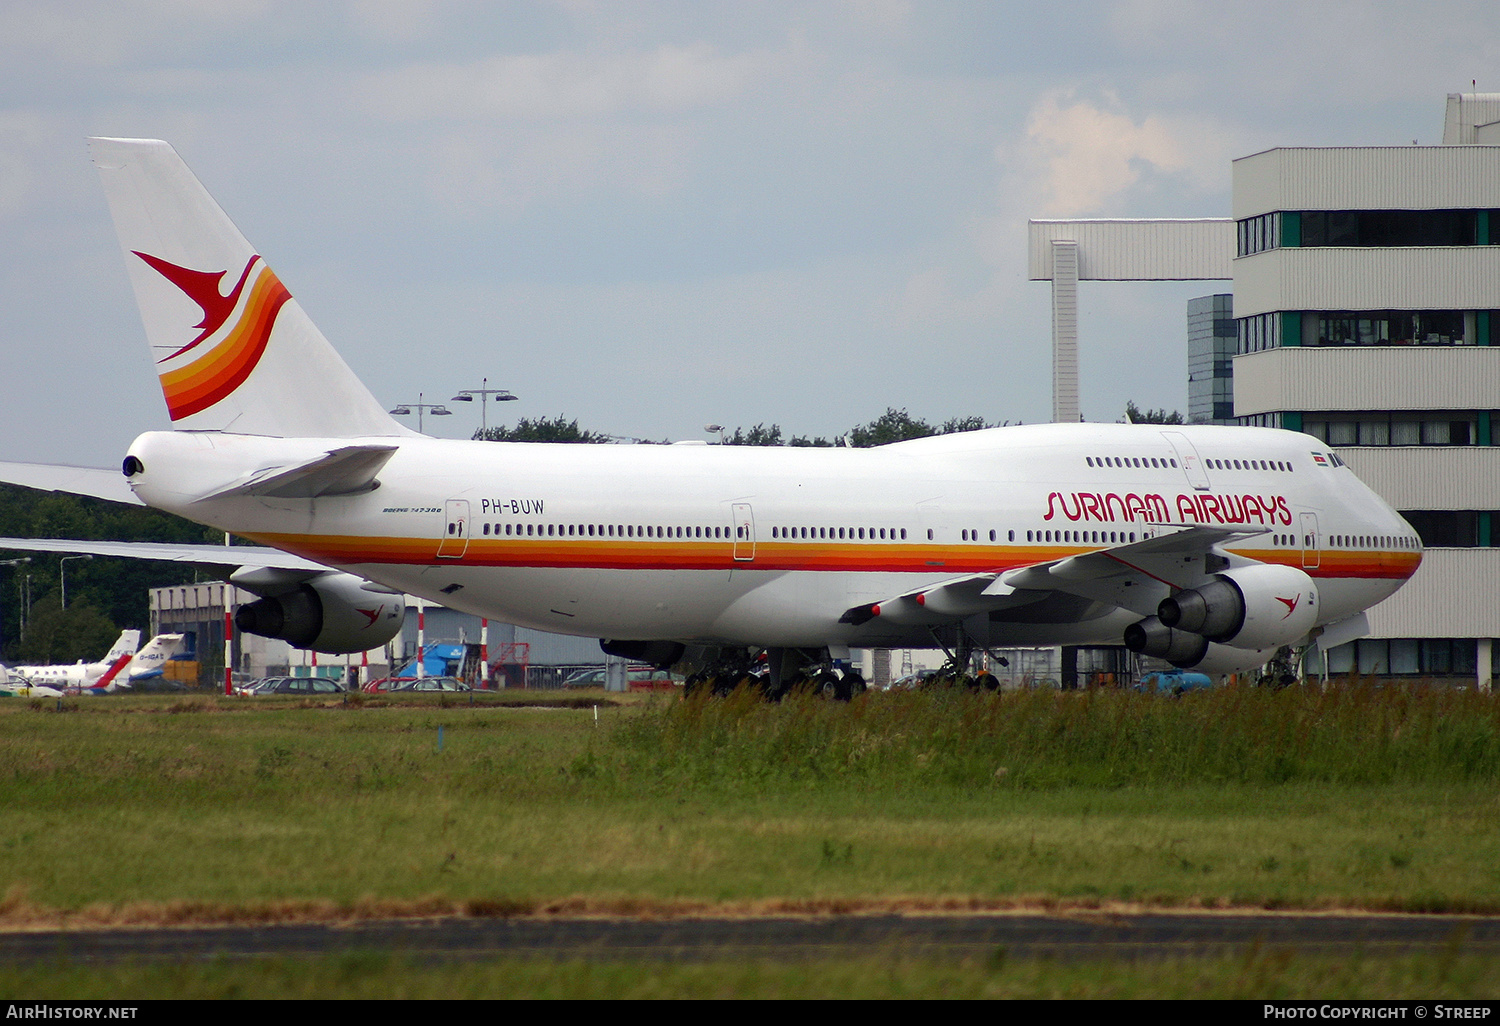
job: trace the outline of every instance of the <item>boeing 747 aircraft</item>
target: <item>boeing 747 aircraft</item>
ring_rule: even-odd
[[[240,628],[330,654],[376,648],[400,630],[405,592],[488,618],[554,632],[605,638],[606,650],[667,665],[689,653],[707,664],[766,649],[777,680],[863,647],[1118,645],[1211,673],[1247,670],[1312,642],[1341,643],[1368,631],[1364,611],[1399,589],[1422,560],[1418,534],[1316,438],[1264,428],[1063,424],[990,429],[862,449],[762,448],[702,445],[575,446],[430,439],[396,424],[345,364],[290,293],[164,141],[94,138],[90,150],[99,169],[174,430],[143,433],[123,457],[123,475],[7,465],[6,480],[141,502],[259,542],[258,549],[0,540],[0,545],[243,563],[232,579],[263,598],[239,610]]]

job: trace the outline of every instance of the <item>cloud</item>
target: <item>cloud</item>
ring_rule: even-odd
[[[350,20],[358,29],[373,38],[395,43],[408,42],[414,38],[428,36],[435,30],[437,22],[437,6],[434,0],[352,0],[349,9]]]
[[[907,0],[842,0],[836,6],[846,16],[888,32],[898,31],[906,28],[911,20],[913,12],[911,3]]]
[[[711,44],[697,42],[682,46],[666,44],[649,51],[614,54],[597,54],[574,51],[499,56],[467,64],[416,64],[361,79],[355,89],[356,103],[375,116],[394,121],[457,120],[546,120],[605,117],[624,114],[687,110],[717,104],[736,96],[773,69],[777,59],[766,53],[721,54]]]
[[[43,116],[35,112],[20,110],[0,110],[0,133],[8,142],[0,152],[0,221],[4,221],[25,211],[40,180],[33,167],[39,160],[39,152],[45,132]]]
[[[30,61],[43,54],[67,65],[101,67],[121,65],[147,52],[176,47],[191,50],[194,45],[263,19],[275,6],[267,0],[249,0],[228,4],[213,0],[137,0],[131,4],[110,0],[85,0],[65,5],[9,4],[0,7],[0,51],[9,50]]]
[[[1044,177],[1043,215],[1072,216],[1102,212],[1110,201],[1131,188],[1149,171],[1178,175],[1189,170],[1188,148],[1165,120],[1151,115],[1137,122],[1119,109],[1106,109],[1084,100],[1068,101],[1067,94],[1054,91],[1043,96],[1033,109],[1026,131],[1031,157]],[[1118,108],[1118,100],[1111,96],[1108,106]]]
[[[453,210],[466,214],[487,209],[509,214],[539,204],[575,199],[605,191],[655,198],[678,189],[687,174],[689,145],[683,133],[668,126],[625,127],[564,124],[511,126],[484,134],[462,131],[445,132],[435,141],[429,179],[432,194]]]

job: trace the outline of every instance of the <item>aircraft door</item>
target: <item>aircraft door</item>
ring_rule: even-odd
[[[465,554],[469,540],[469,517],[470,505],[468,500],[451,499],[446,501],[443,522],[443,532],[436,555],[440,558],[458,559]]]
[[[752,509],[750,503],[733,503],[732,510],[734,535],[733,540],[733,560],[744,562],[753,561],[755,553],[755,535]]]
[[[1321,548],[1318,531],[1317,515],[1313,513],[1302,513],[1298,516],[1301,535],[1302,559],[1302,568],[1307,569],[1319,568],[1321,561]]]
[[[1162,432],[1162,436],[1167,440],[1174,450],[1180,467],[1194,490],[1209,491],[1210,485],[1203,462],[1199,457],[1195,448],[1187,436],[1179,432]]]

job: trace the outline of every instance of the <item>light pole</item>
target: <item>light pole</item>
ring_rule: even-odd
[[[704,424],[704,431],[710,433],[719,433],[720,445],[727,444],[724,427],[716,423]]]
[[[487,413],[486,406],[489,395],[494,395],[497,402],[514,401],[519,398],[508,390],[502,389],[488,389],[488,380],[486,376],[482,381],[484,387],[477,390],[470,389],[461,391],[449,401],[457,401],[472,402],[474,395],[478,394],[481,398],[482,420],[481,434],[487,429]]]
[[[61,592],[61,605],[62,609],[66,610],[66,584],[64,563],[69,560],[92,560],[93,554],[84,554],[80,555],[64,556],[59,559],[60,584]]]
[[[419,401],[415,403],[402,403],[388,412],[393,415],[407,416],[414,407],[418,411],[419,423],[419,433],[423,432],[423,412],[430,409],[433,416],[444,416],[451,415],[452,411],[448,410],[444,404],[427,404],[421,400],[425,397],[419,391]]]
[[[0,566],[16,567],[22,564],[29,564],[31,561],[30,557],[24,557],[6,561],[0,561]],[[21,591],[21,582],[19,573],[17,578],[18,592],[18,624],[24,627],[24,619],[21,615],[20,605]],[[0,631],[3,631],[3,615],[0,615]],[[0,651],[3,651],[3,636],[0,636]]]

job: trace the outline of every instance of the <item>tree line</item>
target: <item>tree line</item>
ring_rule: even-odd
[[[63,570],[60,553],[2,551],[0,560],[29,559],[27,563],[0,567],[0,662],[29,664],[74,662],[78,659],[98,660],[123,628],[149,629],[148,589],[223,577],[182,563],[96,556],[90,559],[70,559]],[[187,543],[222,543],[222,533],[158,510],[103,500],[0,484],[0,536]],[[66,610],[62,606],[62,573],[66,573]]]
[[[723,444],[757,446],[829,447],[841,444],[856,448],[871,447],[918,438],[964,432],[1009,425],[1009,421],[993,423],[980,416],[954,417],[936,425],[910,415],[905,408],[888,407],[882,415],[867,423],[850,428],[845,434],[833,437],[795,435],[787,437],[779,424],[758,423],[748,429],[736,425],[733,433],[723,432]],[[555,417],[520,418],[514,427],[498,426],[475,430],[473,440],[601,444],[624,440],[667,445],[669,440],[654,443],[641,439],[628,439],[580,427],[578,421],[560,414]],[[1179,412],[1162,409],[1140,410],[1133,401],[1128,401],[1122,422],[1137,424],[1181,424],[1185,421]]]
[[[937,426],[911,416],[906,409],[888,408],[884,414],[866,424],[855,426],[843,435],[833,437],[794,435],[788,438],[779,424],[758,423],[748,429],[737,426],[732,433],[724,432],[723,443],[729,445],[809,447],[832,447],[841,444],[855,448],[870,447],[923,437],[984,429],[1004,425],[988,422],[980,416],[950,418]],[[497,426],[475,431],[473,438],[478,440],[528,442],[552,442],[598,444],[619,441],[620,437],[579,427],[578,421],[560,414],[556,417],[521,418],[514,427]]]

